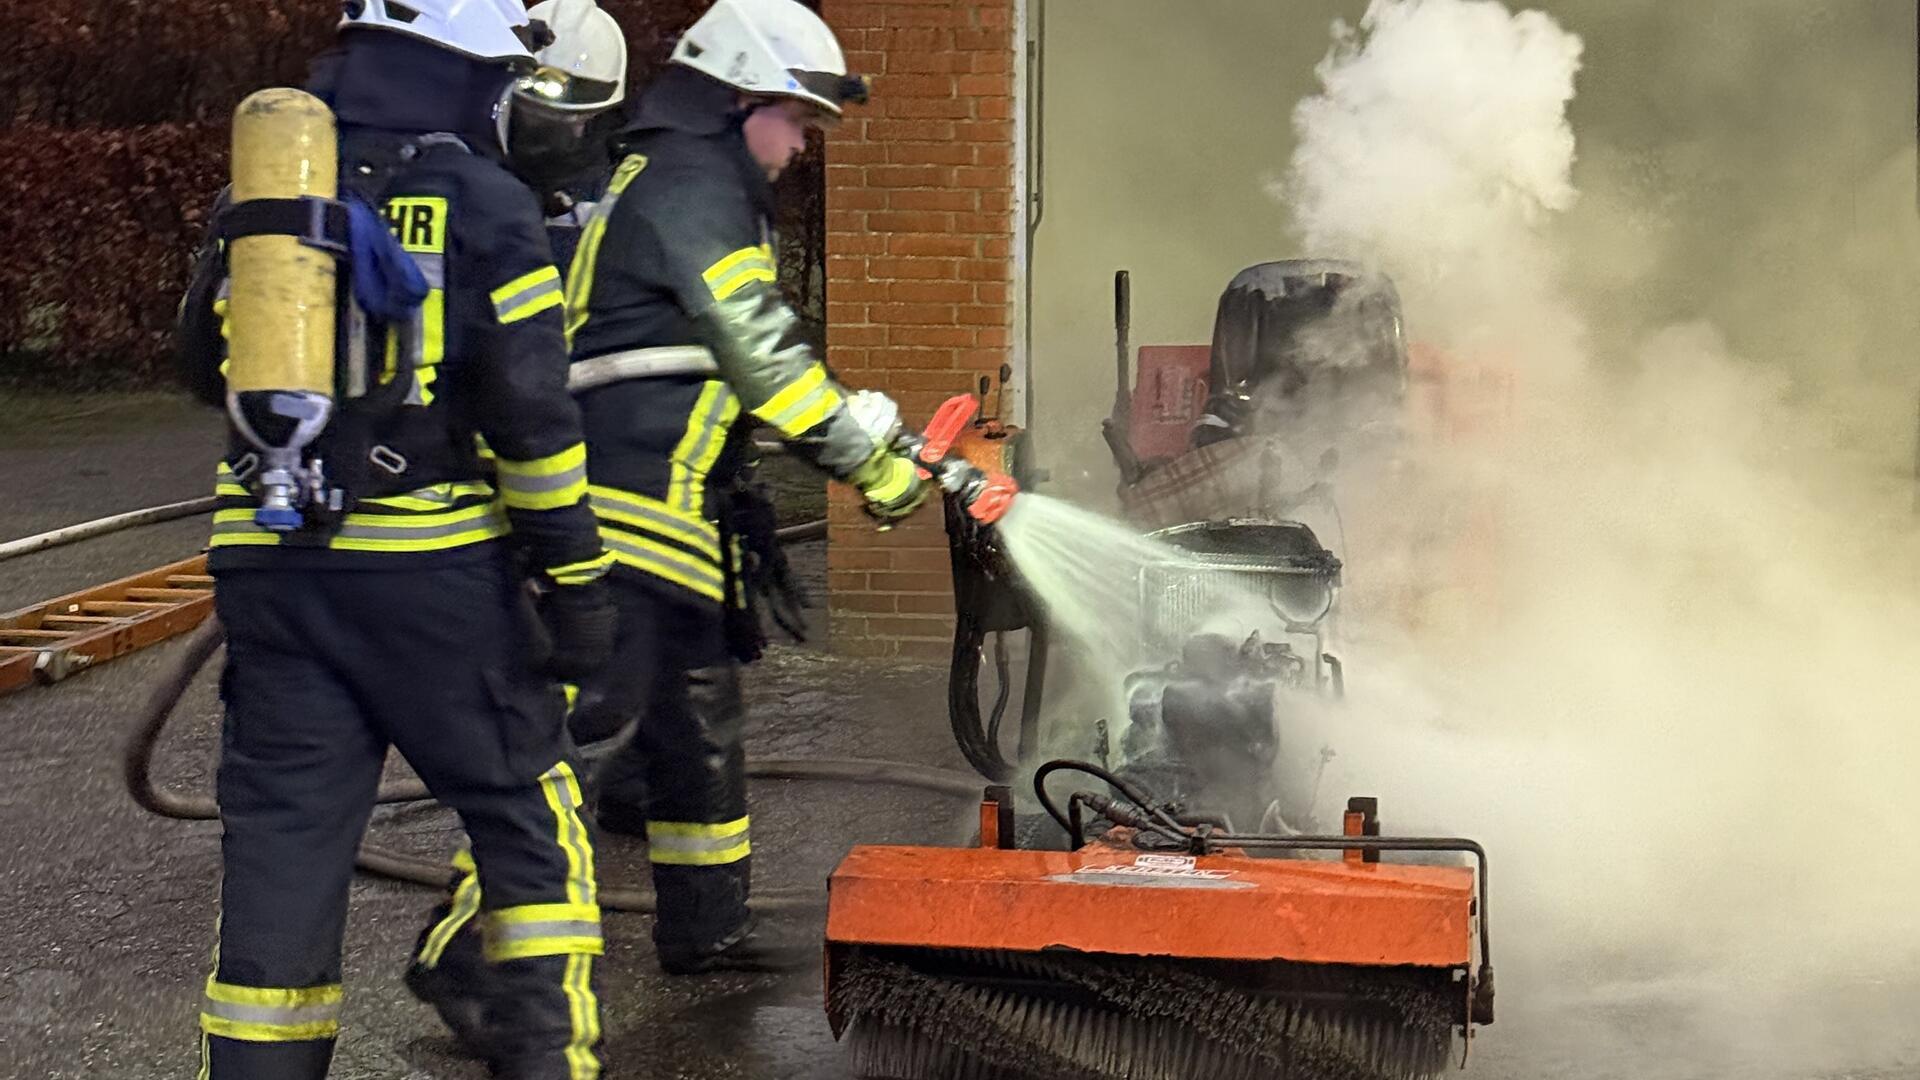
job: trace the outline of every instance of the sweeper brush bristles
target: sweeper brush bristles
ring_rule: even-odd
[[[1160,960],[1079,953],[1041,954],[861,948],[836,956],[830,1011],[847,1026],[856,1074],[877,1080],[1410,1080],[1444,1072],[1464,995],[1446,970]]]

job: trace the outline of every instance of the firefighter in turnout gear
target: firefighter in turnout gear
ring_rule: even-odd
[[[906,516],[929,489],[910,462],[889,452],[809,346],[779,290],[770,233],[771,181],[805,146],[807,127],[836,119],[847,101],[865,101],[865,81],[848,76],[842,52],[823,21],[794,0],[719,0],[679,41],[669,66],[642,95],[610,182],[587,225],[567,281],[573,388],[586,422],[592,507],[615,565],[612,578],[622,620],[614,661],[582,687],[574,732],[582,741],[635,725],[596,777],[596,813],[604,830],[646,835],[659,905],[653,933],[660,963],[668,973],[782,969],[817,962],[817,955],[775,945],[748,917],[750,845],[744,770],[740,663],[756,657],[759,643],[743,573],[743,532],[737,486],[753,427],[764,424],[802,458],[861,491],[871,513],[884,522]]]
[[[219,946],[201,1014],[203,1078],[313,1080],[326,1076],[340,1024],[342,939],[354,862],[390,746],[400,751],[440,802],[458,812],[472,848],[457,861],[478,871],[423,935],[436,960],[463,966],[460,978],[408,979],[488,1061],[493,1076],[515,1080],[586,1080],[600,1073],[592,959],[603,952],[592,841],[566,733],[564,684],[604,663],[615,634],[604,552],[588,502],[579,410],[567,392],[561,288],[536,197],[516,174],[553,146],[553,117],[609,91],[535,62],[535,50],[561,44],[513,0],[349,0],[336,48],[318,58],[309,87],[328,137],[263,139],[275,154],[305,154],[291,175],[338,169],[337,198],[297,200],[247,195],[241,117],[236,118],[236,177],[182,307],[181,354],[192,386],[233,415],[232,449],[221,465],[209,562],[228,639],[218,793],[224,828]],[[330,379],[295,391],[260,374],[281,360],[257,357],[247,343],[286,329],[260,317],[257,249],[284,236],[298,237],[288,273],[338,266],[337,310],[312,324],[333,331]],[[248,121],[284,116],[298,91],[264,91],[282,96]],[[593,0],[560,0],[555,26],[590,9]]]

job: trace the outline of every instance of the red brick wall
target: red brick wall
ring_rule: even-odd
[[[944,398],[976,388],[981,374],[995,376],[1008,359],[1013,331],[1014,0],[824,0],[820,9],[841,39],[853,71],[874,75],[873,102],[854,110],[827,140],[827,334],[829,361],[848,385],[885,391],[898,400],[910,423],[923,424]],[[830,504],[830,595],[832,642],[837,651],[866,656],[944,657],[950,645],[952,603],[944,527],[936,504],[890,534],[877,534],[850,492],[837,488]]]

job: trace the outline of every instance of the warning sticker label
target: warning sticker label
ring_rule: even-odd
[[[1233,880],[1237,875],[1232,871],[1197,867],[1195,858],[1190,856],[1141,854],[1128,864],[1081,866],[1069,875],[1057,875],[1052,879],[1082,884],[1101,884],[1166,888],[1250,888],[1252,883]]]

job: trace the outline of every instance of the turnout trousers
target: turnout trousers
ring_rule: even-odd
[[[653,936],[662,961],[694,957],[723,948],[747,929],[751,854],[745,775],[744,716],[739,665],[729,650],[723,607],[669,584],[616,567],[612,580],[620,613],[620,629],[613,660],[581,688],[573,729],[584,741],[628,729],[614,752],[598,766],[593,779],[595,812],[605,830],[645,834],[658,904]]]
[[[532,669],[531,618],[503,549],[490,544],[462,563],[407,570],[234,569],[218,573],[217,607],[229,638],[221,689],[225,712],[217,787],[224,829],[219,946],[201,1014],[203,1077],[212,1080],[319,1080],[328,1070],[342,1012],[341,951],[355,854],[370,817],[388,748],[397,747],[439,801],[457,811],[469,837],[477,879],[455,899],[465,916],[457,927],[434,926],[427,936],[477,925],[490,971],[485,1010],[503,1039],[490,1058],[496,1076],[530,1080],[590,1080],[598,1074],[599,1011],[592,987],[592,957],[602,952],[591,837],[582,813],[581,786],[568,757],[563,690]]]

